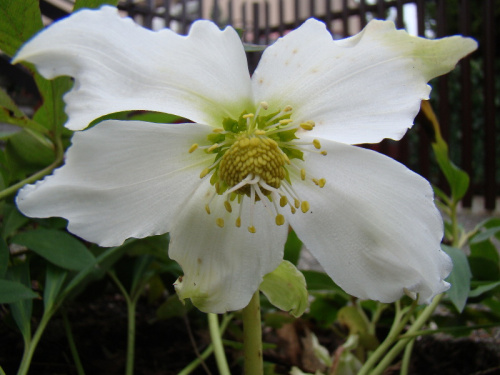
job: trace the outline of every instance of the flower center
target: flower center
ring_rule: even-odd
[[[226,184],[231,187],[235,186],[245,179],[249,175],[259,176],[264,183],[276,189],[281,186],[281,181],[286,177],[285,169],[286,159],[277,142],[270,138],[259,136],[250,136],[242,133],[224,154],[220,163],[219,170],[219,178]],[[243,193],[250,196],[250,188],[248,184],[234,191],[237,193]],[[263,188],[264,195],[268,195],[272,192]]]
[[[295,133],[299,130],[312,130],[315,126],[313,121],[297,124],[291,119],[293,109],[288,105],[282,110],[268,114],[260,114],[268,111],[268,104],[262,102],[255,114],[244,112],[237,120],[229,118],[224,119],[222,128],[217,128],[207,137],[211,145],[200,147],[196,143],[189,148],[190,153],[198,149],[215,155],[214,163],[201,172],[200,179],[210,175],[210,183],[215,187],[209,203],[205,207],[207,214],[211,214],[210,203],[216,195],[225,197],[224,206],[228,212],[232,212],[232,204],[238,203],[240,211],[235,223],[236,227],[241,227],[241,212],[244,199],[250,199],[251,206],[260,200],[275,219],[276,225],[282,225],[286,222],[280,210],[288,206],[293,215],[299,207],[304,214],[310,209],[308,201],[300,198],[293,189],[289,171],[294,168],[302,181],[309,180],[321,188],[326,184],[325,179],[308,178],[306,170],[297,165],[299,160],[303,160],[304,151],[320,153],[325,156],[327,151],[320,151],[321,146],[318,140],[311,142],[301,142]],[[215,219],[218,226],[225,227],[224,219],[220,217]],[[251,217],[248,229],[253,234],[256,230]]]

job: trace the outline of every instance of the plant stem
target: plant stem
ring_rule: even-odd
[[[409,342],[405,348],[405,350],[401,366],[400,375],[408,375],[411,357],[411,355],[413,348],[415,340],[414,339],[410,341]]]
[[[394,359],[405,347],[410,341],[415,339],[413,338],[400,339],[385,356],[380,362],[377,366],[369,375],[378,375],[382,374],[385,369],[389,366]],[[430,305],[425,308],[417,319],[412,325],[409,329],[407,333],[410,334],[414,332],[419,330],[427,321],[434,311],[440,302],[443,297],[443,294],[439,294],[441,295],[436,296]]]
[[[217,314],[208,313],[208,318],[210,334],[214,352],[219,372],[220,375],[230,375],[230,371],[225,354],[221,336],[221,332],[219,327],[218,316]]]
[[[38,327],[33,336],[31,340],[25,348],[19,369],[17,375],[27,375],[31,362],[34,353],[38,343],[43,333],[55,310],[51,309],[43,314]]]
[[[85,372],[79,356],[78,352],[73,336],[70,324],[65,310],[61,308],[61,312],[63,319],[63,323],[66,333],[66,335],[68,340],[69,346],[78,375],[85,375]]]
[[[127,353],[125,375],[133,375],[134,369],[135,341],[135,325],[136,327],[135,317],[137,298],[131,299],[128,293],[114,272],[115,271],[109,271],[108,273],[111,278],[115,283],[120,290],[125,299],[127,306],[128,323],[127,330]]]
[[[248,306],[243,309],[244,346],[244,375],[263,375],[262,341],[261,314],[260,309],[260,298],[259,291],[256,291],[251,300]]]

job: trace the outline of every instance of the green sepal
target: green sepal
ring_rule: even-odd
[[[284,260],[274,271],[264,276],[263,281],[260,286],[260,290],[268,299],[271,304],[280,309],[288,312],[293,316],[298,317],[302,315],[308,306],[308,294],[305,279],[303,275],[293,264],[288,261]]]
[[[238,131],[234,131],[238,128],[238,121],[235,120],[231,118],[224,118],[222,122],[223,128],[227,131],[236,133]]]
[[[209,141],[214,144],[223,142],[225,139],[225,135],[220,133],[209,133],[207,137],[208,141]]]
[[[282,151],[287,155],[290,160],[295,159],[304,160],[303,157],[303,152],[297,149],[293,148],[283,148]]]
[[[295,128],[285,131],[278,132],[277,135],[279,139],[279,141],[284,142],[289,142],[295,139],[298,139],[295,134],[297,130],[298,129]]]

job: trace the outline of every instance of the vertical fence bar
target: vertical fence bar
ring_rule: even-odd
[[[315,0],[309,0],[309,16],[311,17],[315,17],[316,12],[315,11]]]
[[[219,1],[217,0],[213,0],[212,17],[213,21],[219,26],[220,18],[220,10]]]
[[[362,28],[366,27],[367,21],[366,0],[360,0],[359,5],[359,13],[361,29]]]
[[[325,0],[324,4],[325,12],[325,22],[327,26],[327,28],[331,33],[332,29],[332,24],[331,5],[331,1],[329,0]]]
[[[474,187],[472,183],[474,180],[472,162],[473,154],[472,150],[473,146],[472,115],[472,102],[471,91],[472,93],[470,59],[466,58],[460,62],[461,74],[461,127],[462,131],[461,146],[461,168],[467,172],[471,178],[471,184],[467,193],[462,201],[463,207],[471,207]],[[462,0],[460,6],[460,31],[462,35],[467,36],[471,35],[470,4],[470,0]]]
[[[295,0],[294,3],[294,27],[296,28],[300,26],[300,2],[299,0]]]
[[[279,32],[280,36],[284,36],[285,27],[284,14],[284,7],[283,0],[279,0],[278,9],[279,7],[278,13],[279,11]]]
[[[187,17],[187,4],[186,0],[182,0],[181,5],[181,13],[180,17],[181,29],[181,33],[183,34],[187,34],[189,27]]]
[[[495,209],[496,193],[496,160],[495,156],[496,152],[495,131],[495,105],[494,101],[495,91],[495,74],[494,69],[495,47],[494,32],[495,34],[494,17],[494,0],[484,0],[484,13],[483,17],[484,33],[483,57],[484,59],[484,90],[485,132],[485,158],[484,162],[485,174],[485,208],[489,210]]]
[[[269,45],[270,41],[270,6],[268,1],[265,1],[264,6],[264,20],[265,24],[264,28],[265,32],[265,44],[268,45]]]
[[[343,30],[342,33],[344,37],[348,37],[349,35],[349,21],[348,4],[348,0],[343,0],[342,3],[342,26]]]
[[[164,0],[163,3],[163,5],[165,9],[164,15],[165,27],[170,28],[170,23],[171,19],[170,12],[170,0]]]
[[[234,17],[233,2],[234,1],[230,0],[229,1],[227,5],[227,24],[233,26],[234,26]]]
[[[386,17],[385,13],[386,7],[385,0],[377,0],[377,18],[380,19],[385,19]]]

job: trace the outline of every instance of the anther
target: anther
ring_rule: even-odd
[[[250,113],[246,114],[242,116],[244,119],[253,118],[254,116],[254,114],[253,113]]]
[[[189,148],[188,152],[191,153],[195,151],[198,147],[199,145],[196,143],[194,144]]]
[[[279,123],[282,125],[286,125],[294,121],[290,119],[282,119],[284,120],[280,120]]]
[[[248,229],[249,232],[252,233],[256,233],[256,228],[253,226],[249,226]]]
[[[300,206],[300,202],[299,200],[295,198],[294,201],[294,205],[296,209],[297,207],[297,210]]]
[[[219,147],[219,144],[216,143],[214,144],[208,148],[207,152],[209,152],[209,153],[213,151],[214,150]]]
[[[230,213],[232,212],[232,208],[230,203],[228,201],[224,201],[224,205],[227,211]]]
[[[260,102],[260,106],[265,110],[269,109],[268,108],[268,103],[266,102]]]
[[[238,217],[236,220],[235,224],[237,228],[241,227],[241,217]]]
[[[261,129],[259,129],[255,131],[254,134],[257,135],[265,135],[266,133],[267,132]]]
[[[222,128],[216,128],[211,131],[215,133],[220,133],[224,131],[224,129]]]
[[[285,207],[288,202],[288,200],[286,196],[284,195],[283,194],[280,198],[280,203],[279,203],[281,207]]]
[[[301,122],[300,127],[303,129],[308,131],[313,130],[314,125],[313,125],[309,123],[302,123]]]
[[[310,207],[309,203],[306,201],[302,201],[301,206],[301,210],[304,214],[305,213],[308,211],[309,211]]]
[[[321,148],[321,144],[320,144],[319,140],[315,139],[313,140],[313,144],[316,149],[320,149]]]
[[[318,184],[320,188],[323,188],[324,187],[326,183],[326,179],[325,178],[321,178],[320,180],[319,178]]]
[[[276,225],[280,226],[284,224],[285,223],[285,219],[283,215],[282,214],[278,214],[275,219],[275,221]]]
[[[293,107],[290,105],[288,105],[284,107],[283,112],[289,112],[293,110]]]
[[[301,169],[300,174],[301,172],[301,180],[302,180],[304,181],[306,176],[306,172],[305,169]]]
[[[216,223],[219,227],[223,228],[224,226],[224,220],[222,218],[218,218],[216,219]]]
[[[326,156],[327,155],[327,151],[324,150],[320,152],[320,154]]]
[[[200,178],[204,178],[210,171],[210,169],[209,168],[205,168],[200,174]]]
[[[205,209],[208,215],[209,214],[210,216],[211,213],[210,208],[208,204],[206,204],[205,207]]]

